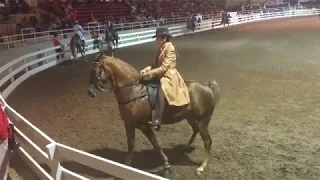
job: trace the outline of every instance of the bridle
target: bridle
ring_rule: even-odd
[[[140,84],[140,80],[136,80],[132,81],[129,83],[122,86],[120,86],[113,88],[105,89],[103,84],[101,80],[102,78],[102,73],[105,72],[106,74],[106,70],[105,66],[102,61],[98,62],[92,62],[95,63],[99,63],[99,71],[97,79],[98,79],[98,83],[95,86],[97,89],[103,92],[109,93],[127,87],[138,85]],[[142,98],[148,95],[148,93],[144,94],[129,100],[124,102],[117,102],[121,104],[126,104],[131,102]]]
[[[101,64],[99,66],[99,71],[97,79],[98,79],[98,82],[96,87],[100,90],[104,92],[111,93],[109,92],[114,92],[115,90],[131,86],[137,85],[141,84],[139,82],[139,80],[135,80],[125,85],[114,88],[105,89],[101,80],[102,78],[102,73],[105,72],[106,74],[106,70],[104,65],[103,62],[94,62],[92,63],[97,63]]]

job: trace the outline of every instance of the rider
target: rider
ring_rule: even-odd
[[[86,41],[84,33],[84,31],[81,25],[79,25],[79,23],[76,19],[75,24],[73,27],[74,33],[77,34],[78,34],[84,45],[85,46],[87,47]]]
[[[111,21],[107,20],[105,20],[104,31],[106,34],[107,32],[107,28],[112,34],[113,28],[113,23]]]
[[[151,127],[156,128],[160,126],[162,119],[162,114],[163,114],[166,102],[167,101],[169,106],[182,106],[186,105],[190,103],[190,99],[187,87],[182,77],[176,68],[176,52],[174,47],[170,40],[172,36],[169,32],[168,28],[161,27],[156,30],[156,35],[152,38],[156,38],[156,44],[158,48],[158,53],[156,59],[152,62],[151,66],[148,66],[140,72],[142,76],[141,81],[144,84],[151,81],[156,82],[160,85],[158,89],[157,97],[157,101],[155,111],[152,111],[152,122],[149,123]]]

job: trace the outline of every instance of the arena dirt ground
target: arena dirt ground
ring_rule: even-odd
[[[212,156],[205,173],[200,179],[309,179],[320,179],[320,110],[319,106],[320,98],[319,90],[320,68],[320,23],[318,17],[304,17],[260,22],[241,25],[224,29],[205,32],[190,36],[178,37],[173,40],[180,55],[178,62],[178,69],[185,79],[194,79],[205,82],[213,77],[221,86],[221,100],[211,121],[210,130],[213,141]],[[86,93],[91,63],[79,62],[72,65],[54,67],[32,77],[20,85],[11,95],[8,102],[19,112],[54,139],[67,145],[119,162],[123,162],[127,146],[124,129],[113,94],[103,94],[95,99],[89,98]],[[180,146],[186,144],[192,132],[187,122],[177,124],[163,127],[161,132],[157,133],[158,139],[173,166],[174,174],[173,179],[183,180],[188,179],[198,179],[195,170],[205,155],[202,141],[199,136],[191,149]],[[156,173],[161,167],[161,159],[144,136],[137,130],[135,153],[133,167]],[[156,55],[155,44],[149,43],[118,50],[115,55],[139,69],[147,65]],[[72,163],[65,163],[66,167],[92,178],[105,178],[102,174]],[[94,54],[89,58],[94,60]]]

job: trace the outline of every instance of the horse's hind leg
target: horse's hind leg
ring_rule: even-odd
[[[189,146],[191,146],[193,143],[199,131],[199,129],[196,124],[195,124],[191,121],[188,120],[189,123],[193,131],[193,133],[187,144]]]
[[[164,162],[164,169],[163,174],[165,178],[169,178],[170,179],[172,173],[170,164],[167,157],[160,146],[152,129],[148,126],[143,126],[145,127],[141,128],[142,133],[145,135],[153,146],[155,150],[159,151],[160,154]]]
[[[118,48],[118,43],[119,39],[117,39],[116,42],[116,48]]]
[[[200,175],[203,173],[207,165],[207,163],[210,157],[211,146],[212,144],[212,139],[209,133],[208,128],[209,123],[211,118],[211,116],[209,116],[207,117],[201,121],[199,121],[199,132],[202,139],[203,140],[206,153],[205,158],[202,163],[200,167],[197,170],[197,174]]]

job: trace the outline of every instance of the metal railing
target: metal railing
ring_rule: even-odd
[[[52,40],[53,34],[56,33],[62,38],[68,38],[74,34],[73,30],[72,28],[68,29],[55,30],[51,31],[36,32],[34,28],[26,28],[21,30],[21,34],[14,35],[10,36],[2,36],[2,43],[0,43],[0,46],[4,46],[8,48],[14,48],[14,47],[28,44],[32,44],[42,42],[48,41]],[[167,19],[162,22],[158,20],[153,22],[146,21],[126,23],[122,24],[114,24],[114,28],[118,31],[134,30],[139,29],[154,27],[162,25],[165,26],[174,24],[185,23],[188,17],[175,17],[177,18]],[[87,34],[89,34],[90,29],[95,29],[102,33],[104,28],[103,29],[103,24],[96,22],[88,22],[87,26],[83,27]],[[208,14],[210,15],[204,15],[203,18],[205,20],[213,17],[214,15]],[[219,16],[220,14],[215,15]]]

